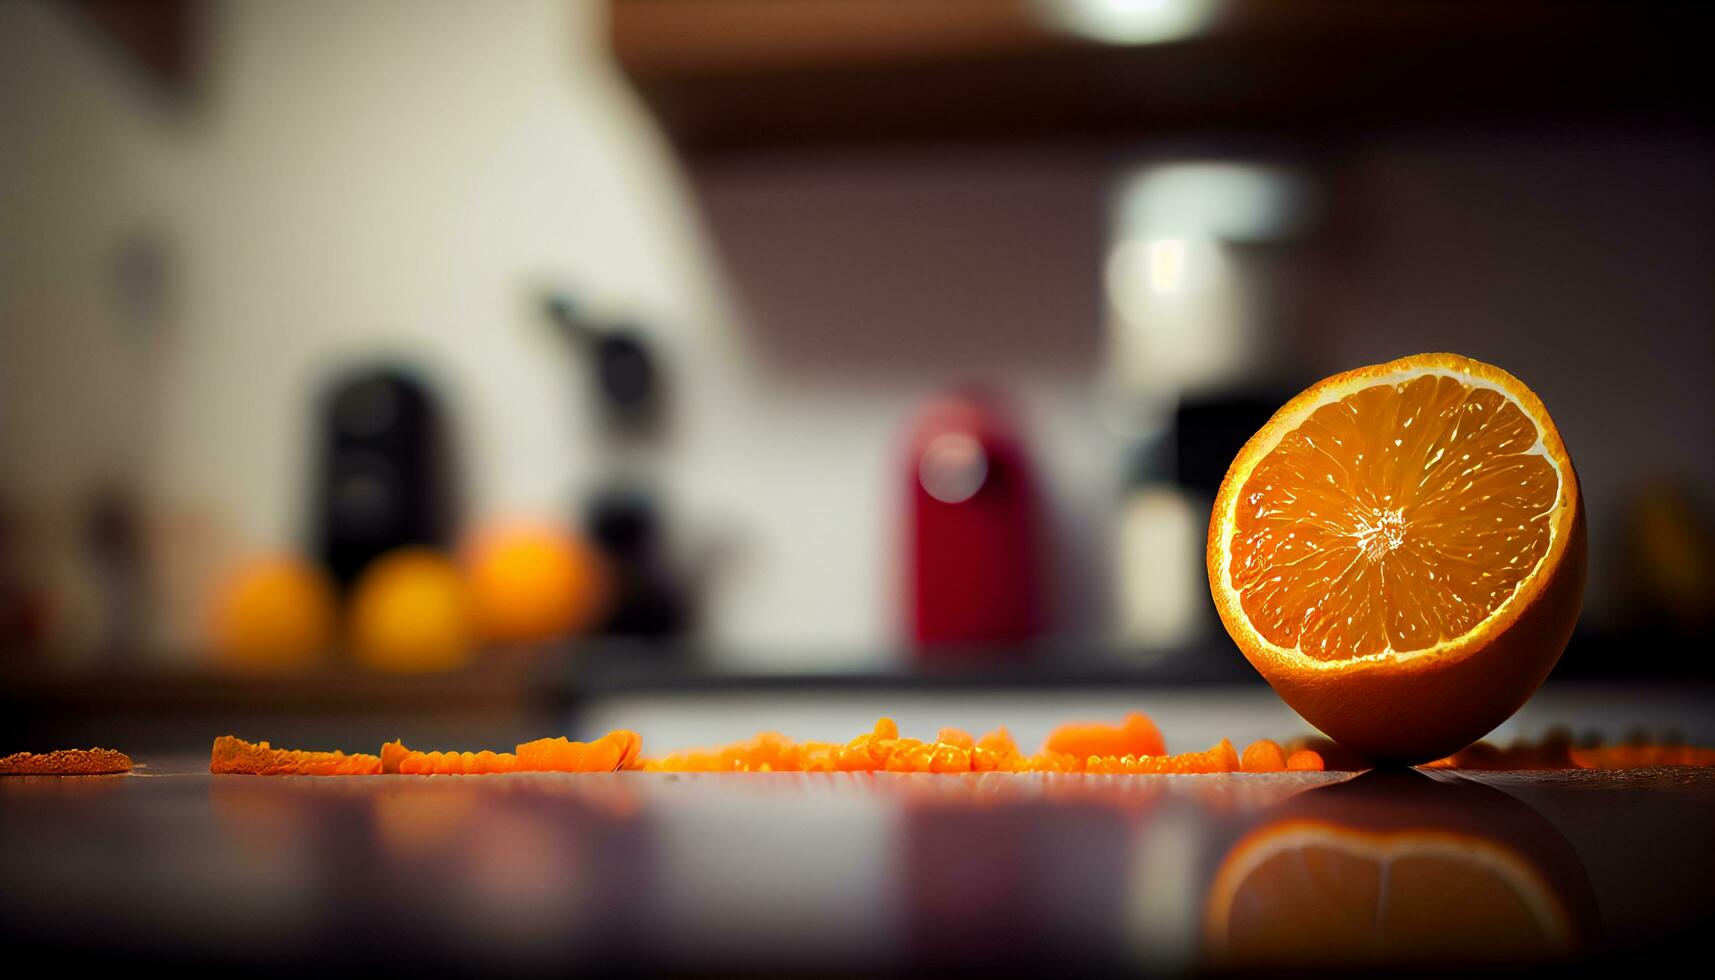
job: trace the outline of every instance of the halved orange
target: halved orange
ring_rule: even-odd
[[[1417,763],[1447,756],[1482,736],[1520,707],[1558,661],[1579,614],[1586,568],[1586,532],[1579,482],[1562,439],[1539,398],[1517,378],[1498,368],[1453,354],[1422,354],[1334,375],[1293,398],[1241,449],[1223,481],[1211,518],[1206,554],[1211,591],[1225,627],[1246,656],[1290,706],[1340,744],[1371,759]]]

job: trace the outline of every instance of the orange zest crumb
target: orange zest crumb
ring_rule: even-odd
[[[385,744],[378,755],[274,749],[268,742],[250,743],[230,735],[215,739],[209,771],[218,774],[278,775],[374,775],[389,773],[426,775],[475,774],[522,772],[582,772],[611,771],[632,766],[641,747],[641,737],[634,732],[618,729],[590,743],[572,742],[563,737],[538,740],[518,746],[515,752],[423,752],[411,750],[398,741]]]
[[[1271,740],[1264,739],[1254,742],[1246,747],[1241,756],[1241,769],[1246,772],[1277,772],[1285,769],[1287,761],[1285,753],[1279,744]]]
[[[1327,739],[1299,739],[1284,746],[1267,738],[1250,743],[1241,754],[1225,739],[1205,751],[1167,755],[1154,723],[1134,712],[1120,724],[1082,723],[1057,727],[1037,754],[1024,754],[1005,727],[977,736],[958,728],[942,727],[931,741],[903,736],[894,720],[882,716],[871,729],[846,742],[797,741],[777,732],[764,732],[744,741],[718,747],[684,750],[653,758],[641,757],[641,735],[621,728],[585,744],[560,737],[524,742],[511,752],[417,751],[393,740],[376,755],[287,750],[228,736],[215,739],[209,771],[219,774],[373,775],[378,774],[433,775],[541,772],[608,772],[631,769],[658,772],[789,772],[1024,773],[1116,775],[1351,770],[1365,765]],[[1715,749],[1645,742],[1607,747],[1574,747],[1566,732],[1555,732],[1537,742],[1522,742],[1505,749],[1480,742],[1425,768],[1492,769],[1623,769],[1662,766],[1715,766]],[[34,755],[22,753],[0,759],[0,773],[53,772],[66,774],[128,771],[131,760],[112,750],[92,749]]]
[[[1133,711],[1118,726],[1102,723],[1072,723],[1059,726],[1051,732],[1043,747],[1044,751],[1084,758],[1091,756],[1160,756],[1166,754],[1163,738],[1154,723],[1145,715]]]
[[[1538,740],[1518,740],[1504,747],[1487,742],[1478,742],[1448,757],[1426,764],[1423,768],[1504,771],[1593,769],[1612,770],[1675,766],[1715,766],[1715,748],[1703,748],[1665,742],[1640,741],[1615,745],[1574,745],[1570,731],[1561,729],[1549,732]]]
[[[215,739],[211,757],[210,772],[216,774],[271,775],[370,775],[381,773],[381,761],[378,756],[363,754],[348,755],[341,751],[328,752],[275,749],[266,741],[251,743],[233,736],[222,736]]]
[[[997,729],[977,739],[958,729],[943,728],[933,742],[900,736],[896,723],[884,716],[873,729],[845,743],[799,742],[770,731],[746,741],[716,748],[686,750],[643,761],[644,770],[656,772],[837,772],[971,773],[976,772],[1120,774],[1232,772],[1240,769],[1240,759],[1231,744],[1225,740],[1207,751],[1171,755],[1163,753],[1103,752],[1080,755],[1048,748],[1034,755],[1024,755],[1005,728]],[[1100,747],[1111,748],[1117,732],[1126,729],[1132,745],[1144,728],[1129,718],[1126,726],[1102,726]],[[1048,742],[1062,747],[1093,744],[1083,740],[1090,732],[1080,731],[1078,739]],[[1142,715],[1136,715],[1151,731],[1155,728]],[[1078,729],[1093,729],[1099,726],[1079,725]]]
[[[628,767],[634,762],[641,747],[641,736],[629,730],[615,730],[589,743],[571,741],[563,737],[541,739],[518,745],[514,752],[414,751],[397,741],[384,744],[380,758],[382,772],[413,775],[489,774],[525,772],[609,772]]]
[[[45,753],[20,752],[0,757],[0,775],[50,775],[55,776],[120,774],[131,771],[132,761],[128,756],[116,750],[101,748],[58,750]]]
[[[1589,748],[1574,748],[1569,751],[1571,761],[1577,768],[1602,770],[1676,766],[1715,767],[1715,748],[1702,748],[1679,745],[1654,745],[1644,744]]]
[[[410,750],[398,740],[384,744],[381,753],[381,772],[416,775],[505,773],[519,771],[516,753],[475,752],[425,752]]]

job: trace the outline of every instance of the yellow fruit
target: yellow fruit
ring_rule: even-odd
[[[278,670],[301,669],[322,661],[333,645],[337,616],[335,588],[322,570],[292,555],[273,555],[253,559],[228,573],[217,590],[212,604],[210,630],[212,647],[224,664],[247,669]]]
[[[1447,756],[1479,738],[1521,706],[1555,665],[1578,618],[1586,569],[1585,517],[1578,480],[1563,442],[1541,401],[1520,381],[1498,368],[1452,354],[1424,354],[1333,376],[1292,399],[1242,448],[1223,481],[1211,519],[1206,555],[1211,589],[1223,623],[1242,651],[1289,705],[1341,745],[1371,759],[1416,763]]]
[[[531,643],[554,639],[590,628],[605,609],[608,592],[605,567],[600,556],[581,539],[545,523],[515,523],[483,529],[472,535],[465,549],[464,561],[471,611],[478,635],[493,643]]]
[[[358,660],[373,669],[394,672],[427,672],[456,668],[470,659],[472,632],[463,578],[450,560],[426,548],[404,548],[386,554],[367,567],[357,581],[351,599],[349,628],[351,647]]]

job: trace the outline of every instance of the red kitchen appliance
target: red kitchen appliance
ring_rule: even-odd
[[[1037,637],[1043,625],[1039,491],[1025,449],[995,397],[969,390],[933,401],[923,412],[912,435],[905,473],[907,496],[907,618],[921,658],[932,663],[992,656]]]

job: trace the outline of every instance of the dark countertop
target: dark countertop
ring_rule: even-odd
[[[843,972],[1071,962],[1132,973],[1182,973],[1229,966],[1395,961],[1415,948],[1437,958],[1626,956],[1688,942],[1715,905],[1715,770],[1462,774],[1409,772],[1140,777],[733,774],[688,776],[636,773],[459,777],[210,777],[204,758],[147,759],[128,777],[0,777],[0,938],[5,945],[131,963],[185,959],[244,969],[331,966],[532,972],[621,965],[687,971]]]

